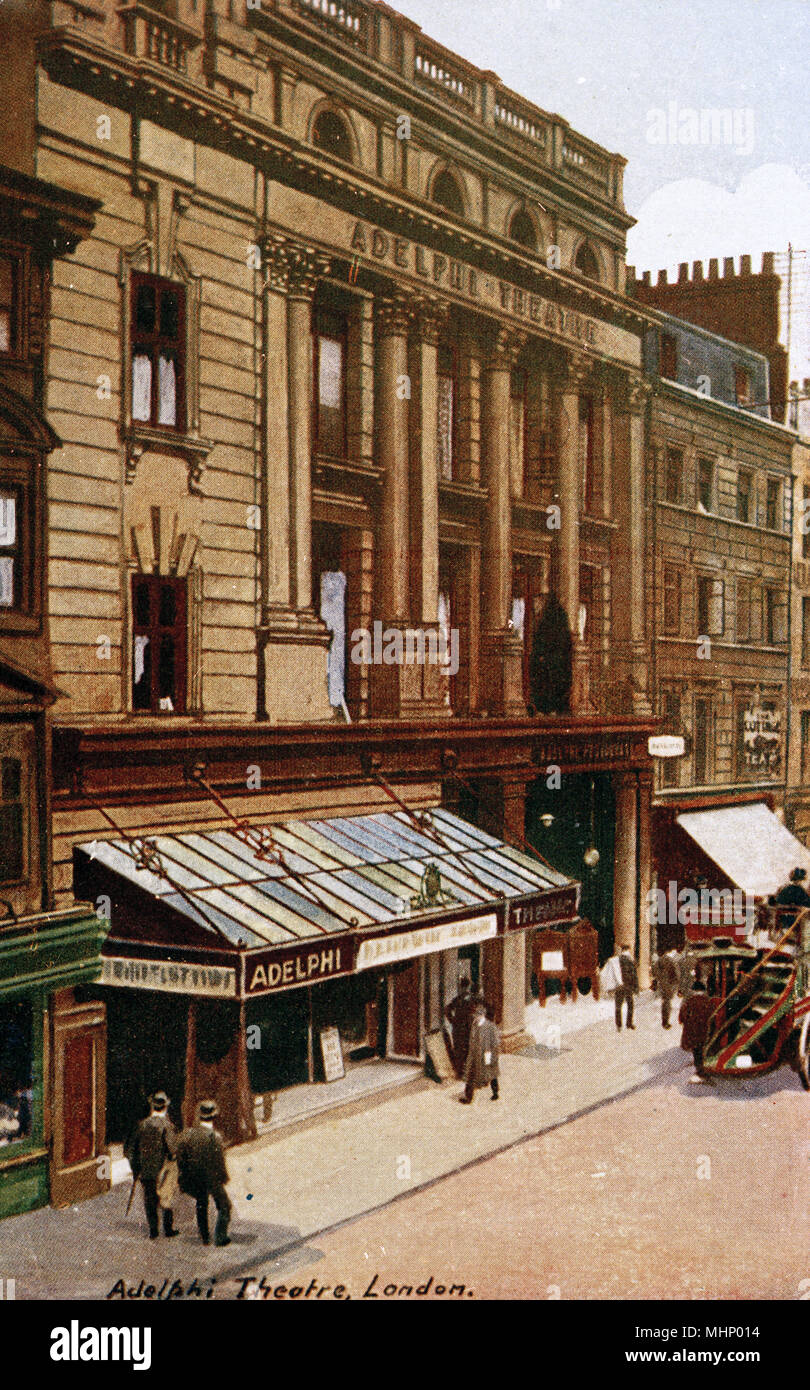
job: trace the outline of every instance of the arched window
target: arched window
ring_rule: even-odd
[[[447,170],[443,170],[437,174],[433,182],[432,191],[432,201],[459,217],[464,217],[464,202],[458,182],[454,175]]]
[[[534,224],[530,215],[525,209],[519,209],[512,218],[509,229],[509,238],[520,245],[535,252],[537,248],[537,238]]]
[[[314,123],[312,133],[312,142],[317,148],[334,157],[347,162],[352,162],[352,145],[347,126],[343,118],[332,110],[324,109],[317,117]]]
[[[585,277],[594,280],[600,280],[599,264],[596,256],[589,244],[585,242],[580,246],[575,259],[575,269]]]

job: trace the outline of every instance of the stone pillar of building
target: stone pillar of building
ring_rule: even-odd
[[[615,797],[614,894],[614,938],[616,949],[627,943],[635,954],[636,950],[638,919],[638,827],[636,774],[630,772],[615,774],[613,781]]]
[[[510,373],[523,341],[520,337],[498,329],[490,339],[484,368],[482,478],[488,492],[484,516],[481,564],[481,661],[483,702],[489,714],[518,717],[526,714],[522,674],[522,644],[518,635],[509,626],[512,592],[511,482],[509,453],[510,423]]]
[[[571,713],[590,713],[588,652],[579,635],[580,579],[580,516],[583,503],[582,491],[583,487],[580,433],[580,392],[589,381],[590,363],[575,355],[569,355],[558,399],[558,417],[560,525],[557,573],[558,596],[567,618],[572,640],[573,667],[571,697]]]
[[[261,612],[257,640],[257,714],[261,719],[310,721],[332,718],[326,678],[326,656],[331,636],[313,609],[311,536],[312,366],[311,302],[317,280],[329,267],[329,261],[314,250],[279,236],[266,237],[263,248],[264,285],[263,289],[262,444],[260,535]]]
[[[638,847],[640,915],[638,968],[641,987],[645,989],[651,986],[651,941],[652,929],[648,907],[650,890],[653,885],[652,842],[652,815],[653,775],[651,770],[638,773]]]
[[[633,712],[641,716],[651,714],[645,612],[647,597],[645,477],[645,411],[650,389],[639,377],[627,382],[626,399],[628,418],[629,508],[629,566],[631,669]]]
[[[493,1004],[501,1032],[503,1051],[517,1052],[531,1045],[534,1039],[525,1030],[527,937],[524,930],[508,929],[504,934],[485,943],[483,955],[484,971],[484,990],[488,1003]],[[482,828],[512,843],[520,844],[525,834],[525,810],[527,777],[510,777],[487,783],[480,817]]]

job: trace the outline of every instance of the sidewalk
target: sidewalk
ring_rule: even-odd
[[[473,1106],[460,1106],[461,1085],[426,1082],[419,1088],[388,1095],[358,1112],[324,1118],[305,1129],[268,1135],[229,1152],[230,1194],[233,1203],[232,1242],[227,1248],[203,1247],[197,1237],[191,1201],[179,1196],[174,1217],[183,1231],[179,1239],[148,1241],[139,1192],[128,1217],[124,1216],[130,1184],[119,1185],[103,1196],[66,1210],[43,1209],[1,1222],[0,1277],[16,1279],[16,1298],[105,1298],[124,1287],[135,1294],[142,1282],[167,1296],[171,1281],[178,1280],[184,1295],[205,1297],[209,1290],[282,1254],[330,1227],[376,1208],[407,1192],[669,1073],[691,1074],[690,1060],[679,1046],[679,1029],[662,1030],[659,1003],[646,993],[639,1002],[636,1031],[617,1033],[606,1001],[528,1008],[527,1027],[540,1041],[528,1052],[501,1058],[501,1101],[493,1104],[488,1091],[478,1092]]]

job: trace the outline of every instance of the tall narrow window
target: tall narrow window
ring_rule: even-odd
[[[810,558],[810,485],[805,483],[803,486],[803,505],[801,522],[802,542],[802,558],[806,560]]]
[[[455,466],[456,369],[454,352],[450,347],[440,346],[438,353],[438,376],[437,381],[438,407],[437,442],[439,478],[448,482],[454,478]]]
[[[678,567],[671,565],[665,565],[663,573],[663,628],[665,633],[673,635],[679,634],[681,629],[681,572]]]
[[[17,758],[3,756],[0,761],[0,883],[19,881],[24,875],[24,817],[23,772],[22,762]]]
[[[186,334],[185,289],[173,282],[153,276],[133,274],[131,286],[131,413],[133,422],[185,431],[185,364]]]
[[[787,607],[785,597],[782,591],[773,587],[765,587],[765,637],[768,645],[777,645],[786,642],[786,619]]]
[[[662,731],[666,734],[676,735],[680,734],[681,708],[681,702],[680,695],[677,690],[669,689],[664,689],[662,701],[662,712],[664,721]],[[661,758],[661,783],[663,787],[670,788],[677,786],[679,781],[679,759],[675,757]]]
[[[186,617],[187,601],[185,580],[166,578],[159,575],[140,575],[133,578],[133,642],[132,695],[133,709],[138,712],[184,713],[186,709],[187,625]]]
[[[724,585],[722,580],[705,576],[699,576],[697,582],[697,603],[698,635],[721,636],[724,629]]]
[[[0,611],[17,609],[21,606],[22,588],[21,577],[22,554],[22,489],[0,484]]]
[[[801,644],[801,663],[803,667],[810,668],[810,597],[802,597],[802,621]]]
[[[753,513],[753,475],[749,470],[739,469],[737,483],[737,521],[750,523],[755,520]]]
[[[810,777],[810,710],[802,710],[800,717],[800,771],[801,781],[806,784]]]
[[[779,479],[768,478],[766,486],[766,528],[774,530],[781,530],[780,503],[781,488]]]
[[[15,999],[0,1000],[0,1084],[2,1125],[0,1129],[0,1145],[11,1145],[31,1137],[34,1103],[34,1039],[33,1008],[31,999]]]
[[[19,279],[19,263],[16,258],[9,256],[0,256],[0,353],[13,354],[17,347],[17,290]]]
[[[660,375],[669,380],[676,380],[678,367],[677,340],[672,334],[662,333],[660,339]]]
[[[316,450],[317,454],[345,459],[347,452],[346,391],[346,356],[347,324],[343,315],[320,310],[316,316],[315,349],[316,430]]]
[[[704,697],[696,697],[694,707],[694,780],[696,785],[705,785],[710,779],[711,704],[709,699]]]
[[[744,407],[751,404],[751,391],[750,374],[748,370],[739,364],[735,364],[734,370],[735,388],[735,395],[737,406]]]
[[[683,454],[680,449],[672,448],[667,448],[665,458],[664,496],[667,502],[677,504],[683,501]]]
[[[581,395],[579,399],[579,443],[581,487],[582,485],[581,501],[585,515],[592,515],[594,502],[594,414],[592,397]]]
[[[707,513],[711,513],[714,509],[714,478],[715,472],[713,459],[699,458],[698,463],[698,499],[700,508]]]

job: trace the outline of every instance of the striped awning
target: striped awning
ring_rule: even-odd
[[[144,891],[203,930],[213,946],[250,949],[289,946],[299,941],[366,929],[384,930],[392,926],[513,904],[576,886],[568,878],[444,809],[435,808],[415,819],[402,811],[286,822],[263,830],[256,825],[243,832],[239,828],[150,835],[147,840],[117,839],[96,841],[77,847],[77,867],[85,876],[94,866]]]

